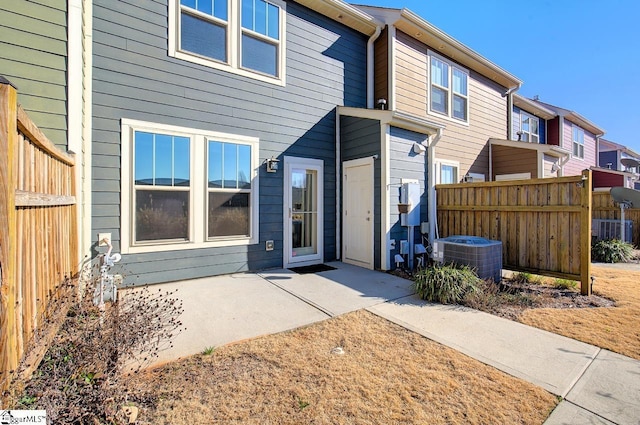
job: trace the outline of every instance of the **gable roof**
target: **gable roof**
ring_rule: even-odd
[[[389,25],[393,26],[425,44],[430,46],[437,52],[450,58],[507,88],[511,89],[521,87],[522,81],[507,71],[490,61],[459,41],[444,32],[410,10],[405,8],[400,9],[361,5],[356,6],[362,10]]]
[[[553,111],[558,115],[569,120],[571,122],[578,125],[584,129],[585,129],[597,136],[602,136],[605,132],[605,130],[599,127],[587,119],[576,112],[540,101],[541,100],[531,100]]]
[[[631,149],[625,146],[607,139],[599,138],[600,151],[620,151],[632,157],[640,158],[640,155]]]
[[[296,0],[296,2],[304,6],[330,18],[364,34],[371,36],[375,33],[376,29],[383,26],[384,24],[372,16],[360,9],[341,0]]]

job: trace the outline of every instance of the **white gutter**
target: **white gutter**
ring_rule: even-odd
[[[374,43],[377,39],[381,33],[381,27],[377,26],[375,31],[373,35],[368,39],[367,46],[367,109],[373,109],[375,104],[374,94],[374,68],[375,64],[374,51]]]
[[[429,229],[428,238],[429,244],[432,248],[435,237],[436,230],[437,211],[435,181],[435,146],[441,138],[444,130],[440,127],[433,139],[429,138],[429,142],[427,147],[428,163],[428,215]]]

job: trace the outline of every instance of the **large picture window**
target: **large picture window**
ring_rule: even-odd
[[[255,138],[124,119],[122,125],[122,183],[121,216],[121,249],[123,253],[146,252],[216,246],[244,245],[257,243],[258,237],[258,139]]]
[[[270,1],[262,0],[169,0],[169,55],[189,61],[275,83],[284,84],[283,70],[285,69],[284,28],[285,13],[277,0]]]
[[[431,112],[444,115],[459,121],[468,122],[469,105],[468,102],[468,72],[454,64],[449,62],[438,56],[432,54],[430,56],[430,98],[429,107]]]

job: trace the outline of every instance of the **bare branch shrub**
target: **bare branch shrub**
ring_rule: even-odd
[[[123,383],[141,369],[153,362],[161,350],[172,347],[171,339],[184,328],[179,318],[183,311],[182,304],[175,296],[175,291],[165,291],[155,288],[144,287],[130,290],[118,302],[110,304],[102,311],[93,303],[93,290],[89,288],[70,307],[61,329],[30,380],[24,383],[24,390],[15,397],[13,409],[43,409],[47,411],[47,418],[50,423],[61,424],[123,424],[128,422],[119,408],[127,401],[127,395],[118,390]],[[99,285],[99,281],[94,281],[91,285]]]

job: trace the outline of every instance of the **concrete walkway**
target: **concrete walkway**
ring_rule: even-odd
[[[177,296],[182,299],[185,312],[181,318],[187,329],[174,339],[174,348],[162,352],[159,363],[198,353],[211,346],[219,346],[267,334],[293,329],[349,312],[365,308],[371,312],[519,378],[540,386],[563,399],[544,425],[575,424],[640,424],[640,362],[593,346],[492,315],[461,307],[430,304],[413,295],[410,281],[387,274],[368,270],[341,263],[330,263],[336,270],[302,275],[286,270],[273,270],[255,274],[248,273],[215,277],[162,285],[163,289],[178,289]]]

